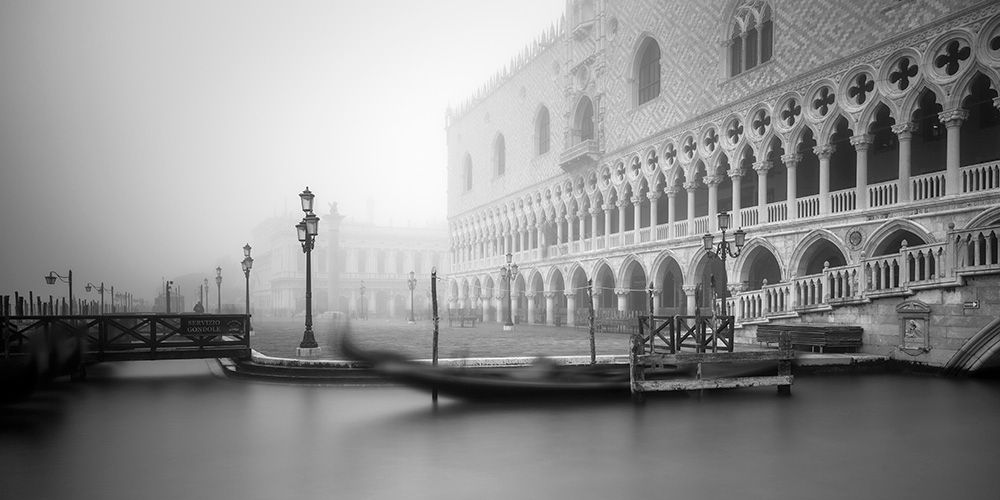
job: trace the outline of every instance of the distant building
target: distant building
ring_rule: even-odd
[[[321,218],[316,245],[312,253],[313,314],[337,311],[354,316],[406,318],[410,308],[409,274],[412,270],[418,283],[414,291],[414,309],[417,316],[427,317],[431,269],[436,267],[441,277],[448,272],[448,238],[446,225],[417,227],[397,227],[381,226],[365,221],[356,221],[339,213],[335,205],[331,205],[328,214],[318,214]],[[253,251],[254,263],[250,282],[252,309],[255,314],[284,316],[304,313],[305,304],[305,256],[296,238],[295,226],[302,214],[289,214],[270,219],[260,224],[254,231]]]
[[[820,1],[734,0],[568,0],[565,18],[537,39],[473,97],[447,114],[448,206],[453,270],[448,299],[462,307],[481,308],[487,320],[500,321],[509,290],[496,271],[509,251],[522,270],[510,288],[513,315],[519,321],[547,324],[579,321],[589,280],[593,280],[595,308],[647,312],[651,285],[658,312],[691,314],[728,304],[743,337],[752,338],[758,324],[772,322],[837,322],[864,325],[866,351],[936,365],[971,366],[991,358],[968,346],[1000,343],[998,238],[1000,222],[1000,3],[970,0],[834,0]],[[732,214],[729,232],[742,227],[748,238],[740,256],[722,261],[704,250],[703,235],[719,240],[718,213]],[[901,310],[928,313],[932,325],[920,350],[900,337]]]

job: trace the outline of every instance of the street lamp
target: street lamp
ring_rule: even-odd
[[[501,279],[505,279],[507,284],[507,310],[503,327],[504,332],[513,330],[512,311],[512,282],[516,279],[518,272],[518,268],[517,264],[512,263],[512,252],[506,253],[506,265],[500,267],[500,273]]]
[[[203,281],[203,285],[205,293],[203,304],[207,311],[209,296],[210,291],[208,279],[204,277]]]
[[[249,317],[250,311],[249,284],[249,277],[253,262],[251,255],[251,246],[247,243],[243,248],[245,257],[241,263],[246,280],[246,313]]]
[[[100,309],[102,316],[105,312],[104,299],[105,287],[103,282],[101,282],[100,286],[94,285],[91,283],[89,281],[85,287],[85,292],[90,292],[96,288],[101,295],[101,305]],[[113,291],[112,294],[113,297]]]
[[[221,284],[222,280],[221,271],[221,266],[216,268],[217,274],[215,280],[217,284],[217,300],[218,298],[217,307],[217,314],[221,314]]]
[[[366,319],[366,309],[365,292],[366,288],[363,279],[360,283],[360,294],[361,298],[360,311],[360,315],[362,319]]]
[[[312,296],[311,273],[311,252],[315,245],[315,238],[318,234],[319,217],[313,213],[314,194],[307,188],[299,194],[303,212],[306,214],[296,226],[298,238],[306,255],[305,329],[298,351],[299,355],[305,354],[309,355],[315,349],[319,347],[315,339],[312,328],[312,309],[311,304]],[[244,248],[246,255],[249,255],[249,245]]]
[[[411,270],[409,274],[408,285],[410,292],[410,313],[408,322],[411,324],[415,324],[414,309],[414,291],[417,282],[414,271]]]
[[[166,312],[168,315],[171,311],[170,310],[170,293],[173,282],[172,280],[168,280],[166,283]]]
[[[722,232],[721,241],[715,246],[711,233],[706,233],[703,237],[703,247],[710,256],[721,258],[724,269],[727,256],[734,258],[739,256],[745,243],[745,232],[741,229],[737,229],[734,234],[733,243],[736,249],[735,252],[726,237],[726,232],[730,224],[730,214],[726,212],[720,212],[718,215],[718,226]],[[722,307],[722,316],[727,315],[727,301],[723,296]]]
[[[72,286],[72,270],[69,270],[67,276],[60,275],[54,271],[50,271],[50,273],[44,277],[47,284],[54,285],[57,279],[68,284],[69,294],[69,312],[72,316],[74,312],[74,302]]]

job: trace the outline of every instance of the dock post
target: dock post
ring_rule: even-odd
[[[779,351],[782,355],[778,362],[778,376],[791,376],[792,357],[793,355],[790,332],[785,331],[780,333],[779,338]],[[787,396],[791,395],[791,384],[785,384],[783,385],[778,385],[777,390],[778,395]]]
[[[431,279],[432,310],[433,326],[432,353],[432,365],[436,367],[438,363],[439,318],[438,313],[437,288],[436,286],[437,272],[436,268],[432,268]],[[438,399],[438,392],[436,386],[432,390],[432,401],[436,406]]]
[[[631,399],[633,403],[640,403],[644,402],[644,395],[640,386],[639,382],[644,380],[644,368],[640,363],[639,355],[643,352],[644,344],[641,335],[632,333],[630,336],[630,364],[629,368],[630,380],[630,389]]]
[[[595,332],[594,316],[593,297],[592,279],[588,279],[587,284],[587,298],[588,310],[589,332],[589,336],[591,356],[591,365],[596,364],[596,355]]]

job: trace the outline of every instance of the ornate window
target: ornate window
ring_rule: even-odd
[[[498,134],[494,142],[493,149],[493,154],[494,172],[495,176],[503,176],[505,172],[506,154],[505,149],[505,140],[503,134]]]
[[[589,97],[584,96],[579,103],[577,107],[574,119],[574,126],[572,132],[574,145],[584,141],[594,139],[594,111],[593,104]]]
[[[548,109],[543,105],[536,116],[535,124],[536,146],[536,152],[540,155],[549,151],[550,147],[550,117]]]
[[[742,0],[735,10],[728,44],[729,52],[730,76],[735,76],[771,59],[773,51],[773,25],[770,8],[767,2],[760,0]]]
[[[660,76],[661,72],[660,61],[660,50],[657,42],[651,38],[647,38],[640,47],[639,56],[637,63],[636,86],[637,104],[641,105],[659,96],[660,92]]]
[[[464,189],[466,192],[472,190],[473,182],[473,167],[471,157],[468,153],[465,157],[463,167],[463,173]]]

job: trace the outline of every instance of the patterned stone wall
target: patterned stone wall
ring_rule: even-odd
[[[761,100],[776,99],[790,90],[804,94],[817,79],[841,79],[857,64],[897,50],[914,30],[923,32],[914,41],[929,40],[959,20],[982,20],[996,12],[996,3],[967,0],[890,0],[770,1],[774,20],[774,54],[772,60],[731,79],[726,72],[724,43],[737,0],[717,1],[693,0],[664,1],[636,0],[598,2],[594,21],[581,30],[572,22],[564,23],[562,37],[472,105],[448,117],[448,214],[451,219],[504,198],[519,197],[564,175],[557,159],[566,146],[571,115],[580,96],[587,95],[597,103],[597,138],[606,157],[660,145],[663,139],[699,125],[699,120],[746,113]],[[636,108],[633,104],[630,81],[636,49],[646,35],[656,39],[661,49],[661,97]],[[551,148],[547,154],[535,155],[534,120],[540,105],[548,106],[551,118]],[[506,140],[506,173],[502,176],[494,176],[492,145],[499,132]],[[462,164],[467,153],[473,159],[473,189],[465,191]]]

